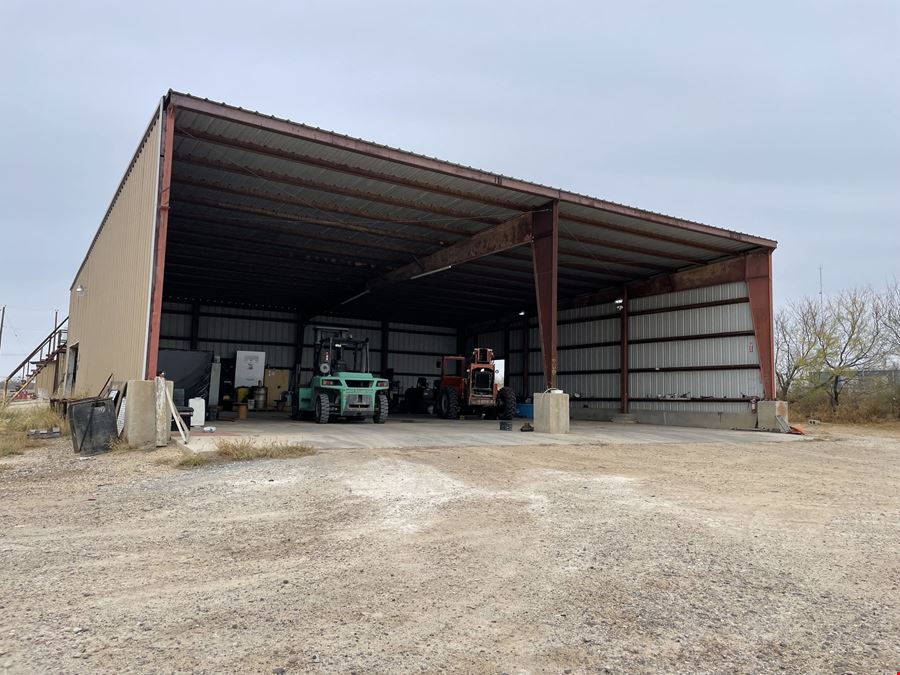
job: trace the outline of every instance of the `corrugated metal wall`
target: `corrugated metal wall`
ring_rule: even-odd
[[[742,412],[749,409],[749,400],[728,400],[762,396],[762,387],[757,350],[749,308],[746,283],[740,282],[686,291],[636,298],[629,301],[629,369],[629,394],[632,400],[633,409]],[[562,311],[558,317],[558,386],[573,395],[572,407],[618,409],[620,396],[620,338],[621,316],[614,303]],[[543,370],[537,321],[533,318],[528,321],[528,384],[524,383],[525,320],[509,327],[508,384],[522,397],[544,389]],[[493,330],[478,333],[473,337],[479,346],[491,346],[499,354],[505,339],[503,331]]]
[[[763,396],[758,354],[745,282],[720,285],[629,300],[629,339],[630,395],[633,400],[630,407],[635,410],[657,410],[691,412],[744,412],[750,409],[749,400],[729,400]]]
[[[694,290],[633,299],[629,303],[629,391],[634,410],[741,412],[749,410],[749,398],[762,396],[762,384],[745,283],[735,283]],[[573,395],[572,407],[618,409],[620,393],[620,337],[621,315],[613,302],[602,305],[560,312],[558,331],[558,386]],[[231,358],[238,349],[266,352],[268,367],[293,368],[297,319],[291,312],[201,305],[197,308],[198,348],[211,350],[222,358]],[[393,322],[387,326],[388,344],[387,367],[393,369],[402,391],[415,385],[417,377],[437,378],[439,371],[434,362],[442,355],[458,353],[456,329]],[[524,381],[526,318],[506,329],[492,329],[469,336],[467,352],[475,345],[494,348],[496,357],[507,359],[507,383],[523,398],[545,389],[537,320],[527,320],[528,382]],[[384,325],[376,321],[319,317],[306,323],[302,364],[305,380],[312,372],[314,325],[347,327],[356,337],[370,339],[371,371],[380,372]],[[194,310],[191,304],[166,302],[163,309],[161,348],[190,349]]]
[[[118,190],[70,291],[69,345],[78,343],[78,370],[73,394],[96,394],[111,374],[116,381],[143,378],[149,319],[149,299],[157,210],[161,128],[157,118],[150,126]],[[79,286],[84,287],[82,294],[74,291]]]
[[[197,308],[197,349],[208,350],[223,359],[233,358],[237,350],[264,351],[268,368],[294,368],[297,321],[295,313],[283,311],[224,307],[200,304]],[[435,361],[442,355],[456,353],[456,331],[452,328],[390,322],[387,327],[389,345],[387,367],[393,369],[402,391],[415,385],[417,378],[423,376],[433,379],[440,375]],[[304,380],[311,375],[315,326],[330,326],[348,328],[356,339],[368,338],[370,343],[370,367],[373,372],[381,372],[383,324],[377,321],[317,316],[306,323],[303,339],[302,367]],[[194,308],[193,304],[166,301],[163,307],[160,348],[177,349],[190,349]]]

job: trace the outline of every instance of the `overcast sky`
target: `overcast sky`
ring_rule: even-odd
[[[900,268],[900,1],[721,2],[395,2],[57,2],[2,0],[0,7],[0,252],[0,303],[9,306],[0,357],[0,378],[52,327],[53,308],[67,312],[68,288],[160,96],[172,88],[414,151],[643,208],[776,239],[776,302],[818,291],[818,266],[824,265],[825,290],[884,281]]]

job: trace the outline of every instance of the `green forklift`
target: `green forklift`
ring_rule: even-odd
[[[321,425],[338,418],[355,419],[371,419],[378,424],[386,423],[388,415],[388,380],[376,377],[369,372],[369,339],[354,339],[348,329],[316,327],[313,368],[313,374],[307,387],[297,387],[292,414],[294,419],[311,418]]]

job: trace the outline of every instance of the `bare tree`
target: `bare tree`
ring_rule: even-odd
[[[883,324],[885,337],[890,355],[896,359],[900,359],[900,282],[896,278],[890,283],[889,283],[882,296],[883,312]]]
[[[845,382],[855,376],[858,371],[882,365],[886,354],[884,335],[884,299],[868,288],[845,290],[838,295],[828,299],[816,332],[824,368],[825,379],[821,384],[827,388],[833,409],[837,407],[842,387]]]
[[[822,310],[818,302],[805,298],[780,309],[775,315],[776,373],[778,382],[779,396],[782,400],[788,400],[792,385],[799,380],[822,368],[822,356],[818,335],[818,331],[822,322]]]

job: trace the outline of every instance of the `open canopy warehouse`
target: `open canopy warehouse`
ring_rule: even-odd
[[[521,398],[554,385],[572,393],[572,414],[600,418],[628,410],[649,420],[699,420],[698,414],[749,414],[753,399],[774,398],[770,261],[775,241],[650,212],[434,159],[184,94],[168,92],[151,121],[71,287],[68,371],[85,390],[98,390],[111,374],[115,382],[155,375],[160,349],[206,350],[228,360],[239,350],[265,351],[267,367],[287,369],[302,381],[311,367],[312,325],[350,326],[357,337],[370,337],[373,371],[393,371],[405,389],[421,376],[435,377],[435,357],[486,345],[506,361],[506,382]]]

